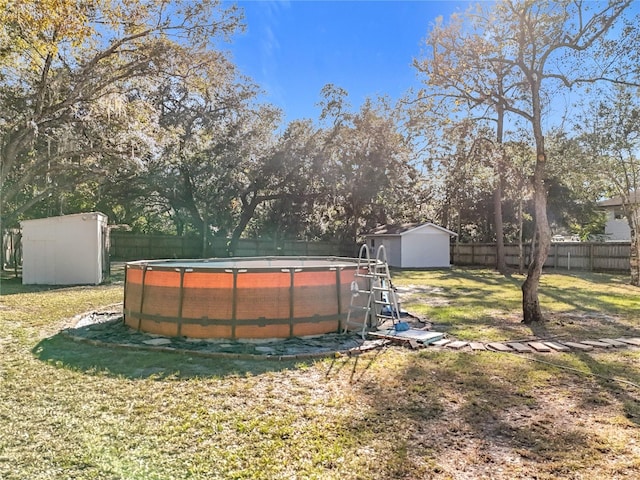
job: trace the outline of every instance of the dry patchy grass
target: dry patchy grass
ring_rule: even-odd
[[[412,352],[396,346],[356,357],[337,357],[307,363],[241,362],[144,351],[124,351],[78,344],[55,335],[70,315],[119,301],[123,289],[118,285],[11,293],[2,297],[0,348],[0,479],[183,479],[313,479],[638,478],[640,474],[639,390],[628,382],[640,384],[639,351],[632,349],[585,354],[558,354],[530,357],[489,353],[460,353],[430,349]],[[415,298],[404,305],[424,305],[423,314],[461,336],[475,337],[489,331],[494,337],[525,336],[534,333],[517,323],[517,298],[510,293],[514,280],[485,271],[405,272],[396,283],[416,286]],[[551,320],[546,333],[578,335],[583,327],[594,333],[636,331],[632,321],[637,314],[636,292],[614,277],[581,278],[545,278],[545,304]],[[447,302],[453,310],[443,314],[422,297],[418,287]],[[595,312],[609,319],[604,323]],[[566,294],[568,285],[577,289]]]
[[[521,285],[525,278],[520,275],[503,276],[491,270],[473,269],[453,269],[445,271],[411,271],[395,272],[394,281],[402,295],[404,308],[430,321],[438,328],[458,338],[469,340],[511,340],[528,338],[532,336],[545,337],[561,336],[579,339],[624,336],[640,336],[640,326],[636,320],[640,315],[640,298],[637,287],[630,286],[625,276],[602,274],[566,274],[546,273],[542,278],[540,289],[540,301],[547,321],[543,324],[528,326],[521,323]]]

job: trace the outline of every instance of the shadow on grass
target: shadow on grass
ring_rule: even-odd
[[[487,473],[483,468],[511,461],[518,465],[528,461],[543,478],[554,478],[607,461],[607,452],[616,447],[607,440],[606,433],[594,436],[591,428],[598,426],[598,417],[619,412],[636,425],[640,411],[635,398],[636,391],[620,388],[614,383],[530,361],[515,355],[502,355],[490,353],[473,354],[425,351],[419,354],[402,369],[362,390],[379,408],[368,418],[381,423],[376,430],[382,435],[393,430],[395,450],[389,457],[398,457],[398,468],[420,468],[426,458],[433,469],[410,478],[424,478],[452,467],[446,459],[454,456],[477,468],[476,472]],[[592,368],[627,378],[638,373],[625,374],[621,365],[603,364]],[[558,362],[575,367],[568,355]],[[584,363],[597,362],[585,354]],[[423,460],[412,465],[416,458]]]
[[[326,380],[334,380],[340,377],[342,371],[348,366],[349,372],[349,383],[357,383],[363,381],[366,374],[369,370],[378,360],[380,356],[384,354],[386,347],[382,348],[378,348],[365,355],[339,356],[332,356],[325,373]]]
[[[390,349],[372,369],[372,374],[351,387],[357,389],[368,413],[361,418],[350,419],[349,432],[363,444],[375,443],[387,446],[385,459],[377,463],[379,478],[453,478],[461,465],[467,465],[466,475],[470,478],[487,478],[487,468],[492,469],[506,461],[503,454],[519,462],[530,462],[549,470],[552,476],[541,475],[541,478],[557,478],[576,452],[586,455],[598,453],[588,431],[579,427],[560,428],[549,420],[547,406],[541,402],[545,392],[536,391],[541,385],[547,388],[546,379],[535,380],[536,371],[548,368],[511,356],[492,353],[474,354],[426,349],[419,353]],[[352,360],[332,362],[328,372],[329,380],[354,376],[346,367],[356,367]],[[564,415],[563,407],[559,405],[554,415]],[[534,470],[527,470],[519,479]]]
[[[2,270],[0,273],[0,296],[21,294],[25,294],[65,289],[81,286],[88,286],[86,285],[43,285],[37,284],[27,285],[23,285],[22,280],[21,271],[17,276],[13,271]],[[123,283],[125,275],[125,263],[121,262],[115,262],[111,264],[109,276],[101,285],[110,285]]]
[[[604,291],[606,284],[601,284],[598,289],[591,289],[567,288],[545,285],[541,290],[542,294],[551,298],[556,301],[569,305],[577,310],[588,312],[606,312],[615,314],[621,311],[635,314],[640,313],[640,301],[634,305],[630,304],[629,295],[622,295]]]
[[[550,331],[547,322],[533,322],[525,326],[529,328],[533,336],[537,338],[542,339],[554,340],[559,336],[564,336],[562,335],[556,335]]]
[[[0,280],[0,296],[33,293],[56,290],[66,289],[72,287],[71,285],[22,285],[22,277],[14,277],[10,278],[2,277]]]
[[[97,346],[75,341],[60,333],[38,342],[32,351],[36,358],[56,366],[94,375],[104,375],[134,379],[158,379],[216,378],[259,375],[264,373],[295,369],[304,364],[303,360],[280,361],[274,360],[246,360],[200,356],[195,352],[190,353],[159,351],[144,349],[130,349],[102,346]]]
[[[622,354],[609,357],[605,360],[600,360],[586,354],[578,354],[579,358],[594,376],[600,388],[622,403],[625,417],[635,424],[640,426],[640,375],[634,365],[637,359],[633,358],[626,364],[622,359],[628,358]],[[597,395],[594,395],[585,399],[585,405],[596,403],[607,402]]]
[[[428,292],[422,295],[429,296],[450,300],[452,307],[462,306],[463,307],[471,305],[480,310],[492,308],[514,308],[520,305],[520,280],[512,276],[503,276],[493,271],[468,269],[462,270],[455,269],[450,271],[445,271],[434,273],[435,277],[432,279],[428,277],[424,278],[420,272],[408,271],[400,278],[404,281],[426,285],[434,284],[438,286],[437,293]]]
[[[522,324],[522,298],[521,287],[524,277],[516,274],[501,275],[494,271],[485,269],[454,269],[448,271],[430,272],[407,271],[398,273],[398,281],[412,284],[431,285],[433,289],[412,294],[404,304],[407,309],[414,309],[438,327],[464,339],[482,339],[483,334],[499,340],[507,337],[511,340],[528,338],[532,336],[539,338],[571,337],[576,338],[640,335],[640,327],[636,327],[635,317],[640,316],[640,306],[635,289],[629,286],[626,278],[619,275],[583,272],[573,273],[546,271],[539,289],[541,305],[548,322],[529,326]]]
[[[551,424],[544,425],[531,418],[543,411],[536,396],[528,392],[527,376],[537,367],[507,356],[490,353],[479,355],[456,352],[431,352],[425,351],[394,372],[382,372],[376,382],[366,382],[360,386],[362,394],[370,398],[369,402],[376,407],[355,430],[371,432],[391,446],[388,457],[389,461],[381,465],[387,478],[431,478],[435,473],[445,477],[460,460],[479,469],[468,472],[469,478],[480,478],[479,472],[486,473],[484,465],[496,465],[506,461],[500,456],[506,451],[512,458],[527,455],[533,461],[547,461],[561,455],[566,458],[574,452],[590,449],[587,435],[579,429],[559,430]]]

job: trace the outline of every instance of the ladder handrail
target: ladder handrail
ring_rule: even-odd
[[[392,283],[384,244],[378,247],[375,258],[372,258],[367,244],[363,244],[359,251],[357,268],[351,287],[352,294],[347,319],[341,332],[346,333],[351,325],[356,325],[360,328],[360,335],[365,338],[368,326],[376,329],[384,320],[391,319],[394,325],[400,321],[400,309],[395,290]],[[356,305],[355,299],[360,293],[367,293],[368,296],[366,306]],[[365,312],[362,322],[352,320],[352,314],[355,311]],[[389,316],[378,310],[378,305],[387,305],[391,311]],[[357,278],[365,278],[367,282],[367,289],[361,289]],[[376,320],[375,326],[370,320],[372,309]],[[366,274],[360,273],[366,266]],[[375,296],[380,292],[380,300]]]
[[[347,332],[350,325],[356,324],[359,326],[361,322],[355,322],[351,320],[352,313],[356,310],[360,310],[364,312],[364,316],[361,329],[360,334],[363,339],[365,338],[368,321],[371,311],[372,306],[371,287],[370,281],[368,281],[368,289],[361,290],[357,278],[365,276],[360,274],[364,267],[362,261],[366,262],[367,275],[371,269],[371,258],[368,246],[366,243],[361,246],[358,257],[357,269],[351,287],[352,296],[351,296],[349,309],[346,321],[342,329],[343,333]],[[366,306],[355,305],[354,299],[359,296],[359,292],[368,293],[368,297]]]
[[[378,325],[380,324],[380,317],[387,318],[391,317],[394,325],[398,322],[400,322],[400,310],[395,291],[391,279],[385,247],[384,245],[380,245],[377,250],[376,255],[376,268],[381,268],[383,271],[381,277],[383,282],[387,282],[386,288],[382,291],[386,290],[387,296],[386,301],[391,311],[391,315],[387,316],[383,316],[377,313]]]

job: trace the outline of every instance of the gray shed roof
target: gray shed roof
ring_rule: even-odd
[[[445,228],[429,222],[430,223],[415,223],[393,224],[389,224],[381,225],[364,235],[367,236],[390,236],[394,235],[396,236],[403,235],[411,231],[424,228],[433,228],[439,230],[452,236],[457,236],[457,234]]]

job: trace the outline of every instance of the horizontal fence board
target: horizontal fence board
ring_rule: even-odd
[[[111,232],[110,255],[112,259],[129,260],[169,258],[202,258],[202,240],[198,238],[166,235],[146,235],[117,232]],[[240,239],[234,252],[234,256],[244,257],[271,256],[354,256],[353,248],[346,247],[338,242],[313,242],[297,240],[290,240],[279,242],[269,239]],[[228,257],[228,248],[229,238],[212,238],[207,249],[205,257]]]
[[[125,233],[117,233],[111,232],[110,237],[110,254],[113,258],[127,260],[147,258],[187,258],[197,256],[201,253],[201,243],[198,239],[191,237],[181,237],[165,235],[141,235]]]
[[[568,270],[579,270],[628,273],[630,269],[630,244],[626,242],[606,242],[598,243],[576,242],[552,243],[545,265],[547,269]],[[484,243],[480,244],[469,244],[462,243],[451,245],[451,264],[461,266],[473,266],[496,267],[496,245]],[[505,260],[508,267],[517,268],[520,261],[520,247],[516,244],[505,244]],[[528,265],[531,248],[530,244],[523,244],[524,267]]]
[[[630,273],[630,242],[602,242],[596,243],[564,242],[552,244],[545,266],[547,269],[566,270],[577,270]],[[111,231],[110,237],[110,257],[116,260],[130,260],[162,258],[199,258],[203,256],[201,239],[193,237],[182,237],[167,235],[145,235]],[[356,246],[329,241],[323,242],[310,242],[298,240],[290,240],[278,242],[268,239],[240,239],[234,255],[239,256],[339,256],[356,257],[358,253]],[[494,268],[496,264],[496,245],[491,243],[481,243],[471,244],[462,243],[451,245],[451,264],[459,266],[477,266]],[[3,262],[6,267],[15,258],[20,264],[19,234],[15,234],[15,240],[5,232],[3,244]],[[228,238],[212,238],[206,252],[206,257],[227,257]],[[507,267],[518,268],[520,261],[520,247],[516,244],[506,244],[504,249]],[[524,267],[528,264],[531,248],[530,244],[524,244],[522,249],[524,258]]]

